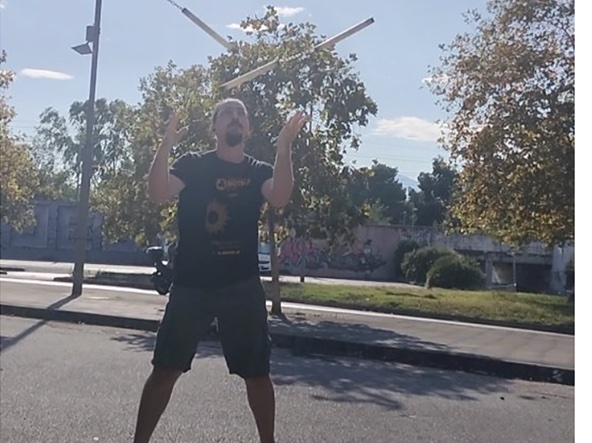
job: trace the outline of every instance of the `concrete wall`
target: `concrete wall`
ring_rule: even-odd
[[[539,244],[532,244],[519,253],[513,255],[511,249],[489,237],[478,235],[446,235],[440,230],[433,228],[367,225],[355,229],[355,241],[352,245],[344,243],[330,249],[324,240],[288,237],[279,244],[279,262],[282,272],[298,275],[303,274],[310,276],[359,279],[390,280],[394,278],[393,256],[398,244],[405,239],[413,239],[425,245],[443,246],[474,257],[481,262],[492,286],[514,286],[514,281],[523,282],[534,272],[532,266],[537,266],[549,275],[541,280],[547,281],[553,292],[563,293],[566,281],[565,268],[574,255],[573,246],[548,251]],[[77,213],[75,203],[39,201],[35,205],[36,225],[19,234],[3,224],[0,233],[1,258],[12,259],[60,261],[72,261]],[[88,262],[135,265],[150,265],[144,252],[132,241],[123,241],[112,244],[105,241],[101,231],[102,217],[94,212],[90,217],[87,232],[87,258]]]
[[[564,294],[570,285],[567,276],[566,269],[570,262],[575,259],[575,249],[573,245],[568,245],[564,246],[558,246],[553,249],[551,275],[550,288],[552,292]]]
[[[279,246],[279,264],[282,272],[299,275],[304,271],[305,275],[332,278],[348,278],[352,279],[367,278],[378,280],[390,280],[392,276],[394,251],[401,239],[400,231],[388,226],[364,226],[356,229],[354,244],[343,243],[329,249],[326,241],[315,239],[308,239],[289,237],[283,240]]]
[[[21,233],[16,232],[6,225],[0,225],[0,247],[1,257],[7,259],[37,260],[48,261],[72,261],[74,257],[74,243],[77,218],[77,208],[75,203],[55,201],[40,201],[35,203],[34,208],[36,223]],[[111,243],[104,241],[101,230],[102,218],[100,214],[91,212],[87,229],[87,258],[88,262],[134,265],[150,264],[142,250],[134,243],[130,241]]]
[[[426,245],[445,247],[473,257],[482,264],[490,287],[509,287],[528,288],[527,276],[532,274],[531,266],[539,267],[545,273],[550,273],[553,260],[553,251],[546,250],[541,244],[533,244],[514,254],[510,248],[486,236],[478,235],[445,234],[439,229],[418,227],[369,225],[356,229],[355,234],[356,241],[351,246],[346,244],[330,249],[325,241],[289,237],[280,243],[279,262],[283,272],[297,275],[302,274],[318,277],[347,278],[370,278],[374,280],[391,280],[395,277],[393,259],[395,251],[401,241],[407,239],[412,239]],[[561,266],[557,266],[556,273],[561,274]]]

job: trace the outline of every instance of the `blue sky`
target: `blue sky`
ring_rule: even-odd
[[[333,35],[369,17],[376,18],[373,25],[338,44],[337,49],[341,55],[356,52],[359,58],[356,66],[370,94],[378,104],[378,114],[363,131],[363,143],[359,151],[348,158],[360,165],[368,165],[374,159],[398,168],[401,176],[416,179],[419,172],[430,172],[432,159],[445,153],[435,142],[439,131],[436,121],[445,117],[423,82],[428,76],[428,67],[439,64],[439,44],[451,42],[455,35],[467,29],[461,14],[471,7],[485,12],[486,0],[419,0],[411,2],[394,0],[338,1],[287,0],[276,3],[246,0],[227,0],[219,2],[199,2],[195,0],[178,0],[179,5],[186,7],[220,33],[238,39],[247,38],[234,26],[247,16],[262,15],[266,4],[273,4],[282,14],[282,21],[311,21],[317,25],[319,34]],[[83,57],[71,50],[71,46],[84,42],[86,25],[93,22],[94,0],[0,0],[0,47],[7,51],[8,61],[5,67],[18,73],[9,93],[18,115],[13,124],[15,130],[31,134],[42,110],[51,106],[64,113],[73,101],[87,99],[91,56]],[[172,59],[181,67],[206,63],[208,55],[218,55],[225,49],[190,21],[166,0],[103,0],[102,32],[100,46],[97,97],[120,98],[132,103],[139,101],[138,80]]]

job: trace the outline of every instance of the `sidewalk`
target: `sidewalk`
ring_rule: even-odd
[[[383,314],[369,313],[284,303],[282,318],[270,317],[271,334],[275,346],[289,349],[298,354],[316,354],[359,357],[486,374],[504,377],[573,385],[575,376],[574,363],[574,336],[490,326],[466,324]],[[168,299],[153,292],[127,288],[86,285],[84,294],[77,298],[69,297],[71,284],[45,281],[22,281],[1,276],[0,281],[1,314],[22,316],[50,320],[77,322],[98,325],[155,331]]]
[[[68,278],[72,276],[73,267],[72,263],[60,262],[28,261],[22,260],[12,260],[0,259],[0,272],[24,274],[28,273],[40,275],[52,275],[59,278]],[[133,277],[138,278],[143,283],[151,288],[148,278],[154,272],[155,268],[150,266],[111,265],[105,264],[85,263],[85,274],[88,276],[94,276],[98,273],[109,274],[112,279]],[[378,281],[341,279],[321,277],[314,277],[306,276],[306,282],[317,284],[344,284],[358,286],[377,286],[407,287],[412,288],[417,286],[405,283]],[[296,283],[300,281],[300,276],[281,275],[280,280],[284,282],[292,282]],[[262,276],[263,281],[271,277]]]

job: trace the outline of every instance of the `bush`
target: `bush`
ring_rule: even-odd
[[[404,257],[402,266],[402,270],[407,280],[412,283],[423,285],[426,281],[428,271],[439,258],[447,256],[456,256],[455,252],[447,248],[426,246],[407,253]]]
[[[426,285],[428,288],[435,287],[450,289],[472,290],[481,288],[484,283],[484,276],[480,269],[478,264],[469,258],[458,255],[452,255],[450,256],[444,256],[435,261],[427,274],[427,281]]]
[[[400,242],[395,251],[394,256],[394,276],[396,280],[400,280],[404,278],[404,274],[402,270],[402,265],[404,258],[406,254],[420,248],[421,247],[420,243],[415,240],[411,239],[405,239]]]

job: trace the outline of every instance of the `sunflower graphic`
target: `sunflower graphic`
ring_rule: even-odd
[[[205,226],[206,230],[210,235],[214,235],[223,232],[227,223],[229,219],[228,212],[224,205],[217,201],[211,201],[207,206],[206,211],[206,215]]]

